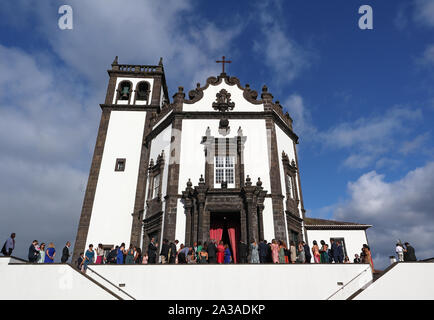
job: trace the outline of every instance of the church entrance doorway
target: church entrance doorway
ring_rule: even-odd
[[[238,259],[238,248],[240,240],[240,234],[241,230],[240,225],[240,212],[213,212],[210,216],[210,239],[216,240],[217,245],[221,240],[225,245],[227,244],[231,253],[233,263],[237,263]]]

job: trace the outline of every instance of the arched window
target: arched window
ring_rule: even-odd
[[[132,88],[132,86],[131,82],[127,81],[123,81],[119,84],[118,89],[118,100],[124,100],[128,101],[129,100]]]
[[[150,87],[149,83],[145,81],[142,81],[138,83],[136,87],[136,101],[148,101],[148,99],[150,91]]]

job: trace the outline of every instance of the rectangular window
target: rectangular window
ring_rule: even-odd
[[[226,181],[228,185],[229,186],[234,184],[234,157],[230,156],[216,156],[215,159],[215,184],[219,186],[224,181]]]
[[[115,171],[125,171],[125,169],[126,159],[122,158],[118,158],[117,160],[116,158]]]
[[[153,193],[151,198],[155,198],[159,195],[160,185],[160,174],[158,174],[154,176],[153,181]]]

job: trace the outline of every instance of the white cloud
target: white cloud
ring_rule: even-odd
[[[434,162],[430,162],[424,166],[409,172],[401,179],[389,182],[385,180],[385,176],[374,171],[362,175],[357,181],[348,183],[349,200],[337,205],[333,218],[337,220],[359,222],[373,225],[368,234],[369,240],[374,256],[376,264],[381,268],[386,266],[388,262],[385,258],[394,254],[394,245],[397,239],[413,244],[417,251],[417,255],[419,259],[434,257],[434,251],[431,245],[431,240],[434,229],[434,203],[432,199],[432,192],[434,188]]]
[[[434,27],[434,2],[431,0],[415,0],[414,3],[414,19],[419,23],[425,25],[429,27]]]
[[[264,56],[266,65],[273,69],[275,76],[275,80],[282,81],[291,81],[297,77],[301,71],[310,66],[313,55],[310,51],[304,48],[289,36],[289,33],[282,19],[279,19],[278,14],[281,10],[282,3],[277,0],[268,0],[257,4],[259,15],[259,24],[262,35],[261,40],[254,43],[254,50]]]
[[[434,44],[430,44],[432,45],[427,46],[422,56],[419,60],[421,64],[426,65],[430,65],[434,66]]]
[[[317,131],[312,123],[311,114],[304,104],[303,98],[297,94],[292,94],[283,102],[283,106],[288,112],[293,120],[294,129],[297,134],[305,139],[311,139]]]
[[[351,122],[343,122],[327,130],[320,133],[318,137],[326,147],[331,147],[337,149],[341,149],[350,150],[351,153],[344,162],[344,165],[351,168],[363,168],[367,167],[387,154],[392,153],[401,148],[401,141],[411,133],[413,125],[422,119],[422,114],[421,110],[402,107],[395,107],[390,109],[383,114],[370,117],[363,117]]]

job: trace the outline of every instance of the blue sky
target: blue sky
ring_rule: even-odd
[[[434,148],[432,126],[434,119],[434,0],[375,1],[334,0],[284,1],[138,1],[17,1],[5,0],[0,9],[0,234],[4,239],[13,229],[17,234],[17,255],[25,256],[31,240],[55,241],[59,248],[67,240],[74,241],[100,116],[99,104],[104,101],[108,78],[106,71],[117,54],[120,63],[155,64],[163,56],[170,96],[182,85],[187,90],[219,73],[220,67],[213,62],[223,55],[233,60],[226,71],[259,92],[264,83],[293,118],[296,132],[300,137],[299,156],[304,201],[309,216],[359,222],[375,225],[368,234],[376,265],[385,266],[398,238],[413,243],[419,258],[433,257],[434,252],[429,242],[434,228]],[[58,29],[58,9],[63,3],[73,7],[74,30]],[[372,5],[374,18],[374,30],[359,30],[359,6]]]

